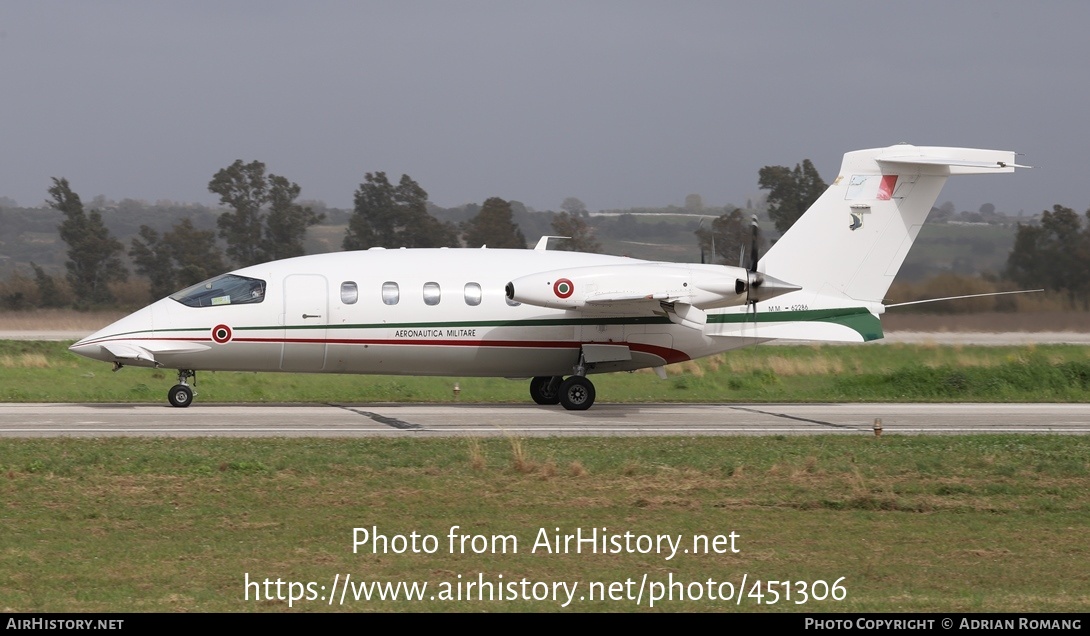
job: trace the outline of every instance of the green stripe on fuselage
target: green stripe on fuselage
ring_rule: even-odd
[[[843,325],[859,333],[865,341],[880,339],[884,336],[880,320],[866,308],[856,307],[852,308],[842,308],[807,310],[720,314],[709,315],[708,324],[728,324],[786,322],[827,322]]]

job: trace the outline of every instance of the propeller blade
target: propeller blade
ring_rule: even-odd
[[[749,268],[751,272],[756,272],[759,258],[759,228],[757,216],[753,214],[752,219],[752,231],[751,254],[751,264]]]

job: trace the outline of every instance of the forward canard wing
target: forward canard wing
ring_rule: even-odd
[[[192,342],[161,340],[151,340],[129,341],[120,340],[101,342],[97,344],[112,356],[112,362],[136,366],[160,367],[160,362],[155,358],[155,353],[164,354],[193,353],[208,350],[209,346],[198,343]]]

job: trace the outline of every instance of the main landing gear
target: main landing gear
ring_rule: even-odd
[[[178,372],[178,384],[172,387],[168,393],[168,400],[172,406],[180,408],[188,407],[192,403],[194,396],[194,392],[187,382],[188,378],[193,377],[193,386],[196,386],[196,372],[192,370],[180,369]]]
[[[534,402],[541,405],[551,405],[560,404],[567,410],[587,410],[593,405],[595,398],[595,390],[591,381],[586,377],[574,375],[565,380],[562,376],[541,376],[533,378],[530,383],[530,395]]]
[[[585,377],[586,366],[582,353],[579,362],[573,369],[575,374],[565,379],[561,376],[542,376],[534,377],[530,383],[530,394],[535,403],[542,405],[554,405],[560,403],[566,410],[587,410],[593,405],[596,393],[592,382]]]

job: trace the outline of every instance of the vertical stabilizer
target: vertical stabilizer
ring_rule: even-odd
[[[760,261],[758,270],[776,278],[801,286],[808,292],[829,298],[841,298],[864,302],[881,303],[949,175],[1014,172],[1015,152],[959,148],[896,145],[886,148],[855,151],[845,154],[840,171],[832,184]]]

